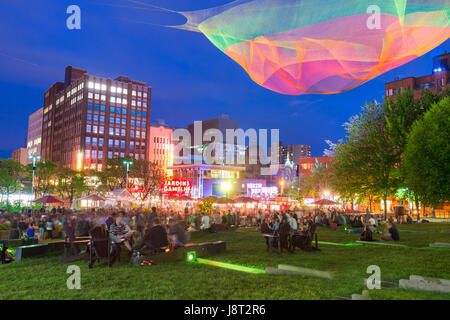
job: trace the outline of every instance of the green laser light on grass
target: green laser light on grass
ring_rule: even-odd
[[[190,252],[189,251],[186,255],[186,258],[188,262],[193,262],[197,260],[196,256],[196,252],[194,251]]]

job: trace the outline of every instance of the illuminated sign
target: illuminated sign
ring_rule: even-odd
[[[161,187],[161,191],[164,193],[173,194],[186,194],[191,193],[192,187],[191,181],[182,179],[174,179],[172,180],[166,180]]]
[[[135,185],[133,186],[128,188],[128,191],[131,193],[144,193],[144,188],[140,186]]]

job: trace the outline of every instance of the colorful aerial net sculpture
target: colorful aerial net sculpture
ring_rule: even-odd
[[[187,12],[178,12],[187,18],[186,24],[174,27],[203,33],[213,44],[245,69],[253,81],[268,89],[284,94],[297,95],[312,93],[321,94],[331,94],[350,90],[386,72],[402,65],[432,50],[448,39],[450,34],[448,19],[450,12],[450,0],[238,0],[217,8]]]

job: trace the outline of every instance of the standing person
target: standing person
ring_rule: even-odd
[[[34,224],[32,223],[30,223],[30,225],[26,232],[27,237],[30,238],[34,238],[35,236],[35,231]]]
[[[39,231],[40,235],[40,240],[43,240],[44,239],[45,229],[45,224],[42,217],[41,219],[40,217],[38,224]]]
[[[46,230],[47,236],[46,238],[54,239],[53,238],[53,236],[54,224],[51,218],[49,218],[46,223]]]

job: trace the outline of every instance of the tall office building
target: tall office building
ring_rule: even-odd
[[[385,88],[387,97],[392,97],[402,92],[402,90],[409,89],[413,90],[415,98],[420,97],[422,90],[427,89],[434,91],[442,91],[448,86],[450,86],[450,53],[445,53],[433,58],[433,65],[432,74],[430,75],[419,77],[410,77],[402,79],[399,79],[393,82],[386,83]]]
[[[174,148],[173,144],[172,139],[173,128],[166,125],[164,121],[160,120],[156,120],[155,124],[150,124],[149,155],[149,161],[153,162],[157,164],[166,170],[167,167],[173,166],[173,154]],[[171,171],[167,173],[171,175]]]
[[[294,145],[283,145],[281,141],[279,147],[279,152],[280,156],[279,161],[280,164],[285,164],[288,159],[295,164],[298,164],[299,159],[304,158],[311,157],[311,146],[307,145],[300,144]]]
[[[22,165],[26,165],[28,164],[27,149],[25,148],[21,148],[14,150],[12,153],[11,158],[13,161],[21,163]]]
[[[188,130],[191,136],[191,145],[193,161],[198,160],[203,151],[211,142],[211,141],[204,141],[203,138],[206,132],[210,129],[217,129],[222,135],[223,140],[221,144],[216,141],[212,142],[216,145],[216,150],[222,150],[222,154],[216,154],[216,152],[212,152],[212,156],[217,159],[216,164],[222,164],[226,162],[226,152],[232,152],[235,158],[236,163],[238,156],[245,158],[246,146],[239,145],[236,137],[231,141],[227,141],[227,130],[234,130],[239,129],[239,122],[235,120],[230,120],[227,115],[223,114],[220,118],[202,121],[198,123],[193,123],[188,125]],[[196,130],[196,125],[201,129],[197,134]]]
[[[41,156],[41,150],[42,128],[43,112],[43,108],[36,111],[29,116],[28,126],[27,145],[28,163],[32,163],[30,157],[37,156]]]
[[[65,82],[55,82],[45,93],[43,110],[41,154],[43,159],[47,159],[55,162],[64,167],[69,167],[76,170],[89,169],[102,170],[106,158],[121,157],[132,157],[136,159],[149,159],[148,142],[151,104],[151,87],[140,81],[132,80],[127,77],[121,76],[113,80],[87,74],[86,70],[79,69],[68,66],[65,70]]]

